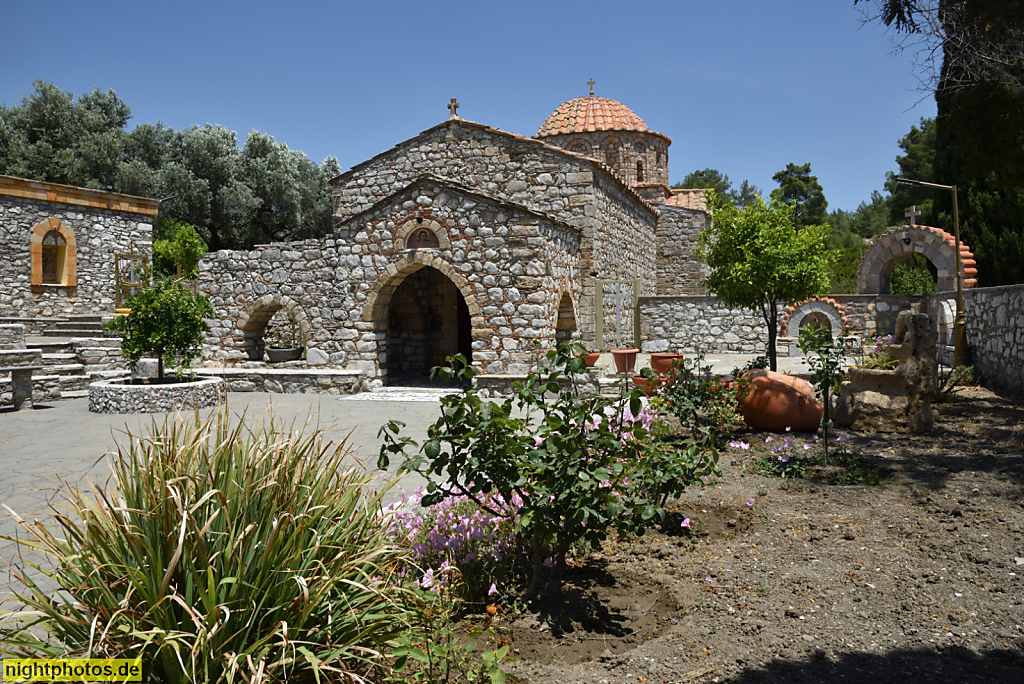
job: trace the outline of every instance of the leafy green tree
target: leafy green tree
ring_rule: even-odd
[[[827,203],[822,187],[815,176],[811,175],[811,167],[810,163],[799,166],[790,163],[781,171],[773,175],[773,179],[781,186],[771,193],[772,198],[784,203],[794,205],[793,220],[797,228],[823,224],[827,217]]]
[[[937,291],[937,279],[933,268],[923,256],[914,254],[902,261],[895,266],[890,276],[890,292],[894,294],[925,294]]]
[[[740,208],[744,208],[753,202],[759,196],[763,194],[762,190],[748,181],[743,179],[738,189],[732,190],[731,194],[733,202]]]
[[[1024,3],[1001,0],[855,0],[855,4],[873,4],[877,10],[873,16],[891,29],[898,46],[915,52],[914,64],[923,70],[922,83],[936,95],[934,182],[958,186],[961,235],[977,257],[980,283],[994,285],[1024,282],[1024,158]],[[936,224],[949,231],[953,225],[951,192],[935,191],[933,210]]]
[[[677,183],[671,187],[676,188],[709,188],[713,189],[721,196],[725,196],[730,194],[732,188],[732,184],[728,176],[715,169],[710,168],[706,168],[701,170],[696,170],[686,175],[681,183]]]
[[[154,266],[161,275],[191,278],[198,277],[198,262],[207,251],[207,244],[199,235],[194,226],[170,219],[160,231],[168,236],[163,239],[153,239],[153,258]]]
[[[935,155],[936,125],[934,119],[921,118],[919,124],[911,127],[910,132],[899,141],[898,145],[904,152],[895,158],[899,169],[897,173],[888,172],[886,176],[885,189],[891,194],[889,219],[891,225],[902,225],[908,222],[904,214],[910,206],[915,206],[922,214],[916,221],[922,225],[936,225],[937,217],[935,216],[933,203],[936,193],[934,189],[897,183],[896,176],[917,180],[944,183],[935,177]]]
[[[685,176],[682,182],[672,185],[673,188],[709,188],[714,190],[720,201],[729,201],[742,208],[751,203],[755,197],[761,194],[761,190],[747,180],[743,180],[739,188],[734,188],[728,176],[715,169],[707,168],[694,171]]]
[[[306,238],[328,234],[332,224],[333,203],[328,181],[341,171],[333,156],[319,165],[264,133],[252,132],[240,150],[235,131],[209,124],[178,131],[160,124],[142,124],[127,132],[131,109],[112,91],[95,90],[76,99],[50,83],[37,80],[34,93],[14,107],[0,107],[0,173],[150,197],[171,198],[161,204],[161,216],[203,228],[213,249],[248,247],[260,242]]]
[[[133,370],[140,359],[150,353],[158,359],[158,378],[163,378],[165,362],[173,363],[176,358],[180,369],[188,368],[193,360],[199,356],[204,335],[208,328],[204,320],[217,317],[207,297],[191,292],[182,284],[170,278],[157,280],[151,287],[147,287],[127,300],[130,313],[126,316],[116,317],[106,325],[107,329],[121,333],[122,337],[121,347],[123,355]]]
[[[132,115],[128,106],[111,90],[104,93],[98,89],[75,100],[72,94],[44,81],[34,81],[34,93],[24,98],[19,106],[0,108],[0,172],[27,178],[105,190],[115,185],[117,167],[124,145],[124,127]]]
[[[712,201],[712,219],[698,240],[698,252],[711,270],[704,283],[708,290],[728,305],[760,310],[768,329],[767,353],[772,371],[777,369],[776,340],[778,328],[778,310],[781,305],[789,305],[827,292],[831,256],[825,244],[826,227],[810,225],[798,231],[792,219],[793,207],[774,198],[769,205],[759,198],[749,206],[739,209],[728,203]]]

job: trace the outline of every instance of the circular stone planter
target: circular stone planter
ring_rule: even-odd
[[[223,378],[200,378],[193,381],[133,385],[124,380],[109,380],[92,383],[89,387],[89,412],[110,414],[131,413],[152,413],[165,412],[180,409],[198,409],[217,405],[223,402],[226,396]]]

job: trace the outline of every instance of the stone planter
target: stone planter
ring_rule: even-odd
[[[630,372],[634,371],[637,354],[641,351],[635,348],[630,348],[626,349],[615,349],[611,350],[616,367],[618,373]]]
[[[674,363],[684,358],[684,354],[678,353],[656,352],[651,354],[651,368],[659,375],[664,376],[670,373]]]
[[[744,420],[750,428],[778,432],[783,432],[787,427],[798,432],[815,432],[821,423],[824,407],[813,399],[813,388],[809,382],[796,377],[761,369],[757,369],[746,373],[751,386],[747,393],[740,398],[740,407]]]
[[[130,384],[131,380],[110,380],[95,382],[89,385],[89,412],[110,414],[131,413],[155,413],[183,409],[198,409],[217,405],[225,401],[226,395],[223,378],[202,378],[190,381],[179,382],[169,377],[170,382],[162,382],[151,384]]]
[[[265,351],[269,363],[281,363],[300,359],[303,351],[303,347],[278,347],[266,346]]]

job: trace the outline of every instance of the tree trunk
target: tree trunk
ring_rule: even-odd
[[[157,358],[158,362],[157,371],[157,379],[162,380],[164,376],[164,368],[163,349],[157,350]]]
[[[776,346],[778,308],[773,300],[769,300],[763,312],[768,330],[768,344],[767,349],[771,372],[777,371],[777,353]]]

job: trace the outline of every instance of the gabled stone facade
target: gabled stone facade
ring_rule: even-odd
[[[609,100],[608,115],[594,126],[614,125],[615,145],[630,145],[612,169],[594,148],[563,149],[584,139],[568,125],[550,129],[548,139],[529,138],[454,117],[358,165],[332,180],[336,230],[324,239],[210,254],[201,264],[201,287],[210,293],[223,318],[214,322],[207,352],[218,359],[263,359],[264,330],[273,313],[284,309],[305,333],[307,361],[360,370],[377,383],[391,383],[407,374],[420,374],[452,353],[463,353],[483,374],[521,375],[555,342],[576,339],[596,349],[597,281],[621,281],[621,286],[605,285],[601,300],[607,332],[611,295],[639,282],[639,295],[702,293],[691,243],[707,221],[702,210],[664,204],[673,197],[667,186],[667,137],[651,132],[628,108]],[[589,133],[600,145],[612,140],[599,130]],[[630,174],[638,160],[645,171]]]
[[[0,273],[0,318],[24,318],[53,317],[71,314],[114,314],[115,297],[114,254],[127,251],[132,242],[139,251],[147,253],[151,250],[152,220],[157,212],[157,200],[4,176],[0,176]]]

